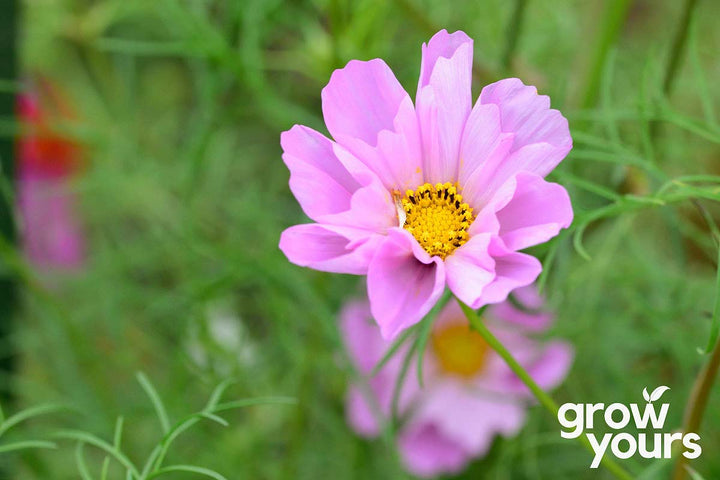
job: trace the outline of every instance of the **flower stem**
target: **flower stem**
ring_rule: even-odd
[[[720,369],[720,338],[717,337],[717,332],[715,328],[720,315],[720,247],[719,245],[718,256],[717,288],[713,318],[713,326],[715,341],[711,356],[709,360],[699,374],[696,380],[689,400],[686,406],[682,430],[683,433],[698,432],[700,426],[707,406],[709,396],[716,378]],[[672,480],[682,480],[686,478],[686,471],[685,466],[688,460],[682,455],[680,455],[675,465]]]
[[[557,419],[559,408],[557,404],[532,378],[529,374],[503,345],[492,333],[487,327],[475,311],[458,299],[458,302],[470,324],[484,339],[487,343],[507,364],[514,373],[526,385],[541,404]],[[617,478],[623,480],[632,480],[632,476],[616,463],[606,456],[602,459],[601,464]],[[578,437],[578,439],[587,450],[594,452],[585,434]]]

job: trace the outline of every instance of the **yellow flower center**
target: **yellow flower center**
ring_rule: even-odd
[[[470,329],[469,324],[463,323],[444,327],[433,334],[432,343],[435,354],[441,366],[446,372],[466,377],[470,377],[481,371],[485,363],[489,347],[481,335]]]
[[[474,220],[473,210],[463,199],[457,190],[457,184],[446,183],[433,185],[426,183],[414,190],[407,190],[404,197],[398,200],[398,213],[401,225],[412,234],[430,256],[436,255],[444,259],[456,249],[468,241],[469,235],[467,231]]]

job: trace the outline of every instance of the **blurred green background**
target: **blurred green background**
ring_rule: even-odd
[[[641,389],[670,385],[668,429],[678,429],[693,381],[705,358],[697,352],[707,344],[714,301],[717,254],[709,225],[720,219],[720,125],[716,122],[720,96],[720,2],[661,0],[490,0],[486,1],[372,0],[23,0],[19,6],[19,82],[42,77],[61,87],[76,116],[55,126],[85,146],[86,166],[71,184],[79,199],[88,248],[86,264],[76,272],[41,272],[28,266],[16,251],[3,247],[2,260],[20,286],[20,310],[4,350],[18,358],[17,370],[2,380],[16,395],[9,412],[53,401],[74,407],[28,421],[17,438],[51,438],[58,429],[75,428],[112,441],[117,416],[125,417],[122,452],[140,463],[162,437],[157,415],[134,374],[141,370],[151,379],[174,421],[202,408],[214,387],[231,376],[237,379],[224,396],[227,400],[268,396],[293,396],[297,404],[252,406],[226,415],[229,427],[203,421],[179,439],[167,457],[175,463],[206,466],[232,479],[405,479],[390,442],[359,440],[345,424],[342,401],[349,374],[336,328],[336,312],[348,297],[363,292],[362,278],[319,273],[290,265],[276,246],[282,229],[305,220],[287,185],[289,174],[280,158],[279,133],[298,122],[323,131],[319,93],[333,71],[352,59],[384,58],[413,97],[424,43],[439,29],[463,30],[475,40],[474,96],[484,84],[512,75],[538,87],[568,117],[576,147],[550,178],[569,187],[576,212],[574,227],[548,244],[531,250],[545,263],[544,290],[559,319],[551,334],[573,342],[577,357],[569,377],[553,396],[562,402],[642,402]],[[588,469],[590,455],[572,442],[560,439],[557,420],[536,406],[519,438],[497,441],[488,457],[475,463],[462,479],[606,479],[608,472]],[[28,450],[0,457],[6,479],[80,479],[74,441],[55,439],[59,448]],[[704,454],[691,465],[708,480],[720,478],[720,394],[713,394],[700,432]],[[621,462],[641,479],[670,478],[671,463],[637,458]],[[98,478],[105,454],[88,446],[84,451],[92,478]],[[6,120],[0,133],[9,138],[18,131]],[[198,478],[191,474],[171,473],[168,478]],[[124,478],[114,465],[108,478]]]

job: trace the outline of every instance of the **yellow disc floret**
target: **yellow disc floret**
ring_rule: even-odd
[[[485,364],[489,347],[481,335],[470,329],[468,323],[445,325],[433,333],[432,342],[434,353],[440,365],[445,372],[466,377],[471,377],[480,372]]]
[[[456,249],[468,241],[469,237],[468,230],[474,220],[473,209],[466,203],[458,192],[457,184],[446,183],[433,185],[426,183],[414,190],[407,190],[404,197],[400,201],[398,207],[403,210],[398,212],[403,227],[414,236],[421,246],[432,256],[436,255],[444,259]]]

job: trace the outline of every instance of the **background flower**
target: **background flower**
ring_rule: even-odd
[[[403,420],[397,440],[402,459],[409,471],[421,476],[432,476],[460,471],[471,460],[487,453],[496,435],[512,437],[522,428],[531,396],[522,383],[484,341],[480,335],[470,329],[458,304],[453,301],[442,310],[432,327],[431,339],[423,358],[424,388],[418,384],[416,373],[411,370],[407,375],[398,405],[398,412]],[[371,372],[390,346],[373,323],[367,301],[348,303],[340,314],[342,333],[351,358],[364,379],[349,388],[346,403],[348,422],[358,434],[369,437],[377,436],[391,414],[391,405],[405,351],[400,350],[374,377]],[[540,342],[529,337],[529,331],[538,332],[547,329],[552,318],[549,312],[541,310],[540,298],[533,287],[524,287],[520,298],[529,299],[536,312],[530,313],[520,306],[505,302],[498,305],[484,317],[495,334],[527,370],[538,384],[545,389],[556,387],[567,375],[573,356],[570,344],[560,341]]]
[[[52,108],[41,104],[43,98],[46,103],[49,96],[41,97],[35,93],[27,93],[18,98],[18,114],[23,130],[17,144],[17,205],[21,220],[21,233],[24,250],[32,263],[45,269],[59,268],[70,269],[78,267],[83,261],[85,240],[78,217],[77,201],[69,183],[77,172],[80,164],[80,146],[72,139],[57,133],[57,124],[60,117],[56,112],[53,120]],[[44,91],[58,94],[57,90],[46,82]]]

